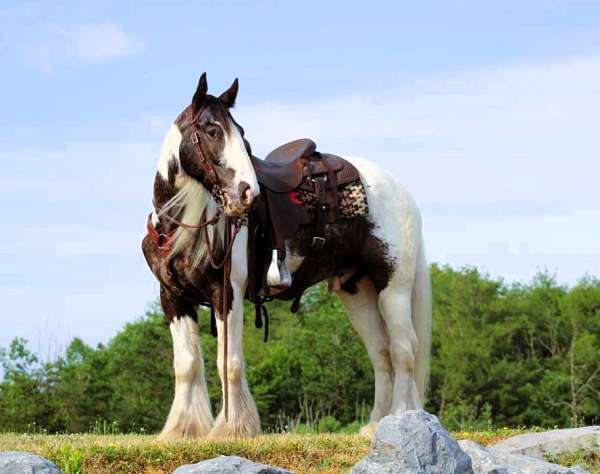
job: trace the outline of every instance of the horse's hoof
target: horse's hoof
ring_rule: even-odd
[[[211,422],[209,426],[191,422],[186,423],[178,423],[177,425],[165,426],[159,435],[158,439],[162,441],[167,441],[189,439],[194,439],[205,438],[209,433],[213,425]]]
[[[250,419],[245,420],[239,419],[231,419],[226,423],[223,418],[219,418],[208,435],[208,438],[250,438],[261,434],[260,423],[258,419],[254,420]]]
[[[208,436],[208,432],[190,432],[172,431],[164,432],[164,431],[159,434],[158,439],[161,441],[173,441],[189,439],[200,439],[204,438]]]

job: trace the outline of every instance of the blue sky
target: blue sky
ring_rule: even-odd
[[[4,224],[0,239],[0,346],[16,336],[27,337],[35,348],[50,356],[61,350],[71,336],[79,336],[91,344],[108,340],[126,322],[140,316],[159,290],[143,259],[139,244],[150,205],[152,179],[163,135],[174,117],[189,101],[200,73],[207,70],[210,90],[218,94],[239,76],[241,89],[235,114],[259,155],[288,139],[311,135],[325,151],[366,157],[380,163],[414,194],[423,212],[429,260],[460,266],[469,263],[510,281],[527,281],[536,271],[546,268],[562,282],[573,283],[583,274],[600,275],[600,198],[598,152],[600,148],[600,1],[531,0],[492,2],[213,2],[6,2],[0,2],[0,207]]]

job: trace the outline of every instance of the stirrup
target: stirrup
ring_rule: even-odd
[[[291,276],[286,264],[285,265],[285,261],[279,261],[277,249],[273,249],[271,262],[267,274],[267,285],[271,287],[291,287]]]
[[[279,262],[279,271],[281,278],[281,286],[288,287],[290,287],[292,283],[292,278],[288,268],[284,259]]]

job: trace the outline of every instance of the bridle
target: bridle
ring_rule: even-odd
[[[225,203],[225,197],[223,189],[213,164],[206,157],[202,149],[197,128],[197,120],[194,116],[191,105],[187,110],[188,125],[191,129],[191,140],[201,167],[212,188],[211,195],[217,204],[217,210],[214,216],[199,224],[192,224],[186,223],[159,211],[159,216],[164,217],[175,225],[188,229],[204,229],[204,233],[208,250],[208,259],[211,266],[217,270],[223,268],[222,307],[220,318],[223,322],[224,341],[223,346],[224,403],[225,422],[228,422],[229,403],[228,396],[228,378],[227,374],[228,364],[228,314],[230,309],[229,294],[230,290],[231,254],[235,240],[240,230],[242,222],[240,218],[227,216],[224,211]],[[216,263],[208,232],[208,226],[217,224],[224,214],[225,214],[225,231],[223,236],[225,253],[220,263]],[[156,242],[163,257],[168,257],[170,250],[170,239],[175,231],[166,234],[158,233],[151,221],[151,215],[149,215],[147,227],[152,239]],[[202,108],[196,116],[201,116]]]
[[[212,186],[211,194],[216,201],[221,212],[224,206],[224,193],[219,179],[213,164],[208,160],[207,160],[200,144],[200,141],[197,129],[197,118],[195,118],[192,110],[192,106],[188,106],[188,126],[191,127],[191,135],[190,137],[196,151],[197,157],[200,163],[204,173]],[[202,110],[201,108],[196,117],[200,117]]]
[[[240,219],[226,216],[226,221],[236,227],[230,243],[226,247],[225,255],[220,264],[216,264],[212,252],[209,239],[207,227],[215,224],[220,220],[224,213],[225,201],[225,197],[220,180],[213,164],[207,159],[201,146],[197,128],[197,118],[194,117],[191,105],[187,109],[188,126],[191,127],[191,134],[190,138],[196,152],[197,158],[201,165],[202,170],[212,186],[211,196],[215,201],[217,205],[217,210],[214,216],[199,224],[190,224],[179,220],[165,213],[159,215],[178,226],[192,230],[203,228],[209,251],[209,259],[211,266],[215,269],[219,269],[223,266],[225,261],[230,255],[233,244],[241,226]],[[168,238],[171,236],[164,234],[158,234],[164,243],[165,242],[164,246],[168,246]],[[202,108],[196,116],[199,117],[202,112]],[[168,248],[163,254],[168,254]]]

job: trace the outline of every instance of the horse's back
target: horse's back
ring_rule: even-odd
[[[397,229],[400,221],[404,230],[409,232],[408,226],[413,226],[416,233],[420,233],[421,227],[421,219],[419,210],[413,197],[401,184],[396,181],[392,175],[375,162],[359,157],[343,157],[350,162],[357,168],[366,193],[369,206],[369,214],[375,226],[388,231],[392,236]]]

